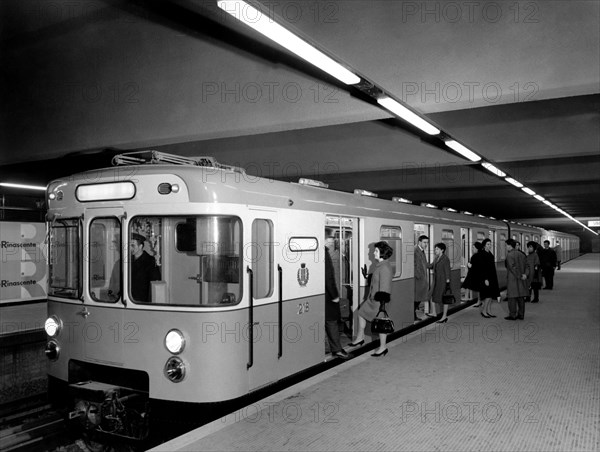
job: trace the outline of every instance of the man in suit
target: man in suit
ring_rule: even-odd
[[[422,235],[418,238],[418,242],[414,250],[414,276],[415,280],[414,291],[414,320],[416,321],[420,320],[417,316],[417,312],[419,308],[419,303],[424,302],[425,313],[428,315],[429,309],[428,303],[429,299],[429,278],[428,269],[433,268],[433,264],[428,263],[426,253],[429,243],[429,239],[427,235]]]
[[[507,270],[507,291],[509,314],[505,319],[510,320],[524,319],[525,303],[525,298],[529,293],[527,285],[528,273],[527,259],[524,253],[517,251],[516,247],[516,243],[514,239],[506,239],[507,254],[505,263]]]

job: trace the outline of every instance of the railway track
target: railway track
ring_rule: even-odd
[[[0,448],[3,452],[14,451],[32,451],[32,452],[52,450],[57,447],[63,442],[67,432],[63,414],[51,409],[50,405],[46,404],[11,414],[4,414],[0,419]]]

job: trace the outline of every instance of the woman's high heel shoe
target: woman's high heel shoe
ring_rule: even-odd
[[[349,346],[354,347],[362,346],[363,345],[365,341],[363,340],[360,341],[355,343],[350,343]]]
[[[448,320],[448,318],[445,318],[445,319],[437,321],[436,323],[446,323]]]
[[[489,313],[487,314],[488,318],[495,318],[498,316],[490,314]]]
[[[377,357],[384,356],[388,353],[388,349],[386,348],[385,350],[379,353],[373,353],[371,356]]]
[[[485,318],[491,318],[489,316],[483,313],[481,313],[481,316]]]

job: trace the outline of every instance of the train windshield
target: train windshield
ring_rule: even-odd
[[[236,217],[215,215],[213,216],[142,216],[134,217],[129,224],[129,256],[127,256],[127,272],[129,284],[129,298],[135,303],[148,303],[160,305],[195,306],[201,307],[234,305],[240,302],[242,295],[242,222]]]
[[[50,278],[49,289],[49,295],[53,296],[69,298],[79,298],[80,294],[80,220],[77,218],[73,219],[58,219],[53,222],[50,229],[49,244],[49,274]]]

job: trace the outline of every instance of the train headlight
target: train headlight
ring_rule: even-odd
[[[182,352],[185,347],[185,339],[183,335],[180,330],[175,329],[171,329],[165,337],[165,346],[170,353],[174,354],[178,354]]]
[[[56,340],[50,340],[47,344],[45,349],[45,353],[47,358],[52,361],[56,361],[58,358],[60,354],[60,347]]]
[[[56,337],[60,332],[62,328],[62,322],[55,314],[46,320],[44,326],[46,332],[48,336],[52,337]]]
[[[184,378],[186,373],[186,368],[184,362],[178,357],[170,357],[167,361],[164,368],[164,372],[166,377],[171,381],[175,383],[181,382]]]

